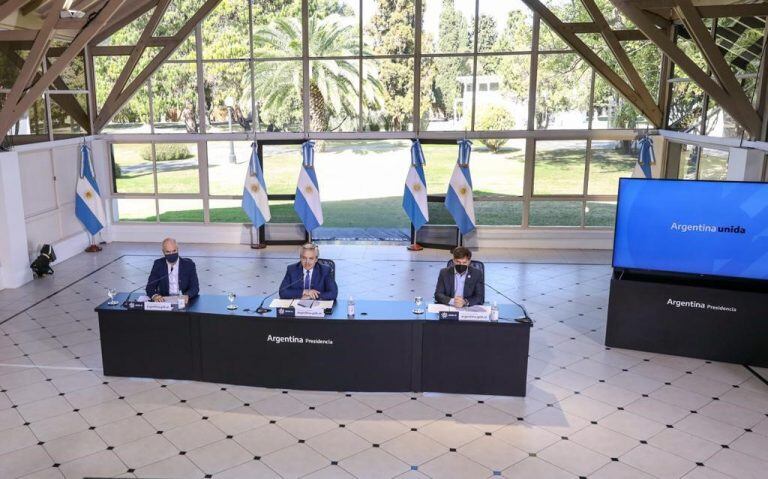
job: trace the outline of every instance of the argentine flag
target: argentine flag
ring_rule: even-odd
[[[106,225],[106,217],[98,186],[90,159],[90,151],[86,144],[81,145],[81,159],[80,172],[76,187],[76,216],[82,223],[91,235],[98,233]]]
[[[655,163],[655,158],[652,139],[646,135],[639,142],[639,150],[638,163],[646,179],[652,179],[652,174],[651,165]]]
[[[251,221],[254,227],[258,228],[268,222],[271,218],[266,186],[258,155],[257,145],[254,141],[252,145],[252,152],[248,171],[246,175],[243,193],[242,207],[245,212]]]
[[[429,221],[427,198],[427,193],[424,169],[425,161],[424,154],[420,143],[418,139],[413,139],[411,149],[411,165],[408,172],[405,184],[403,202],[403,208],[408,216],[416,231]]]
[[[321,202],[319,194],[319,187],[314,166],[314,141],[307,141],[302,144],[302,151],[303,161],[298,180],[294,204],[294,209],[304,225],[306,229],[310,232],[323,224],[323,216]]]
[[[474,230],[476,223],[473,198],[472,183],[469,166],[469,161],[471,149],[471,141],[464,139],[459,141],[459,152],[457,162],[450,180],[445,202],[446,209],[452,216],[462,235],[465,235]]]

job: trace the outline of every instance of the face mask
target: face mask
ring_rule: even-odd
[[[467,271],[468,267],[467,265],[457,264],[454,265],[454,266],[456,273],[460,274],[464,274]]]
[[[172,264],[176,263],[179,257],[178,253],[173,253],[171,254],[167,254],[166,253],[165,258],[167,262]]]

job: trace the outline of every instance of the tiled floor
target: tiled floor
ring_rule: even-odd
[[[485,261],[489,283],[524,304],[536,322],[532,334],[527,398],[426,394],[288,391],[191,382],[103,377],[95,306],[105,299],[104,288],[109,285],[126,292],[144,282],[159,245],[111,244],[100,255],[80,255],[56,267],[56,276],[36,281],[20,289],[0,291],[0,322],[0,349],[0,478],[79,478],[84,477],[199,478],[379,478],[561,478],[764,478],[768,469],[768,387],[741,366],[603,347],[610,253],[593,251],[482,251],[475,257]],[[418,294],[430,298],[436,274],[448,254],[443,251],[407,252],[403,247],[323,245],[322,256],[336,259],[339,287],[344,297],[409,299]],[[276,289],[285,265],[296,256],[295,248],[283,247],[257,251],[238,246],[182,245],[182,254],[196,259],[203,293],[220,294],[231,289],[241,295],[262,295]],[[488,300],[501,299],[489,290]]]

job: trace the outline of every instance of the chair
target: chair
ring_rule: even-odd
[[[474,260],[470,260],[470,267],[477,269],[484,273],[484,264],[480,261]],[[454,264],[453,259],[447,261],[447,267],[449,268],[453,267]]]
[[[331,268],[331,279],[335,281],[335,273],[336,269],[334,261],[330,259],[318,258],[317,263],[327,266]]]

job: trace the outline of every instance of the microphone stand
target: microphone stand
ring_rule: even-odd
[[[171,271],[165,275],[160,277],[153,281],[148,283],[146,286],[149,286],[155,284],[164,279],[169,277],[176,265],[175,264],[171,267]],[[131,295],[145,286],[143,285],[136,288],[130,292],[122,304],[122,307],[126,307],[129,302]]]
[[[278,290],[271,293],[263,298],[258,308],[255,309],[255,312],[259,314],[264,314],[272,311],[272,309],[264,306],[265,301],[276,294],[280,292],[280,288]],[[287,285],[286,288],[288,288],[294,285],[303,281],[303,275],[302,278]]]
[[[514,320],[521,322],[533,324],[533,320],[528,316],[528,312],[524,306],[513,300],[489,284],[485,282],[482,283],[487,286],[499,295],[521,308],[524,314],[524,318],[518,318]]]

